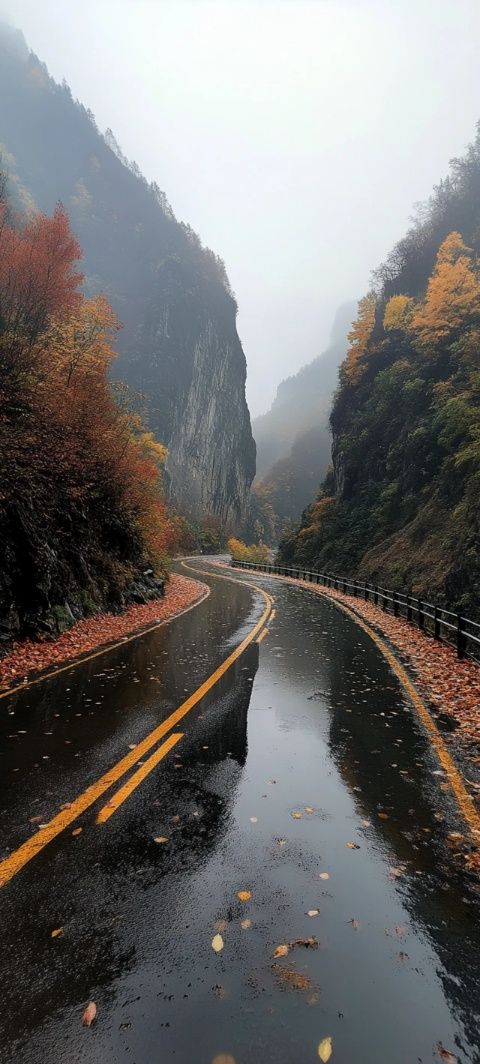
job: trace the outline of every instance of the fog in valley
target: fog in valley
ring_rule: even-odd
[[[65,77],[74,95],[93,111],[101,130],[111,127],[126,156],[165,191],[177,217],[189,222],[211,248],[224,259],[239,305],[238,327],[248,362],[247,395],[252,417],[268,409],[279,381],[313,358],[327,346],[336,308],[345,301],[360,298],[368,287],[370,274],[404,232],[415,203],[427,198],[454,155],[461,154],[472,137],[479,114],[480,70],[478,59],[480,12],[477,0],[284,0],[157,0],[87,0],[83,2],[2,0],[0,12],[19,28],[58,82]]]

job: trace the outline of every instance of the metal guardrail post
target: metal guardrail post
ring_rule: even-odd
[[[424,628],[425,616],[424,618],[423,601],[418,598],[418,627],[423,630]]]
[[[434,630],[433,634],[436,641],[440,638],[440,621],[438,608],[435,604],[434,609]]]
[[[457,648],[457,655],[460,660],[465,656],[465,639],[464,620],[460,614],[457,614],[456,644]]]
[[[398,599],[397,592],[393,590],[393,613],[396,618],[398,615]]]

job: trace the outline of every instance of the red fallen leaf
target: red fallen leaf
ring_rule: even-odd
[[[439,1057],[448,1064],[457,1064],[459,1058],[454,1054],[452,1053],[443,1046],[441,1042],[437,1042],[437,1052]]]
[[[90,1001],[85,1010],[83,1014],[82,1021],[85,1026],[90,1027],[97,1015],[97,1007],[95,1001]]]

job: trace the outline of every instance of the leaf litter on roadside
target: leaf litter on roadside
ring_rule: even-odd
[[[211,944],[213,950],[217,953],[221,952],[224,947],[224,941],[221,934],[217,933],[213,938]]]

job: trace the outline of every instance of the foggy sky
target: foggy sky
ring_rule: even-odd
[[[206,244],[223,257],[239,304],[239,331],[248,361],[247,395],[253,416],[268,407],[279,381],[318,354],[327,343],[334,311],[341,302],[364,295],[370,274],[405,230],[414,202],[427,198],[433,186],[447,171],[449,158],[463,152],[480,117],[480,0],[177,0],[0,0],[0,11],[19,27],[57,81],[65,77],[75,96],[93,111],[102,132],[110,125],[125,154],[165,191],[178,218],[192,224]]]

